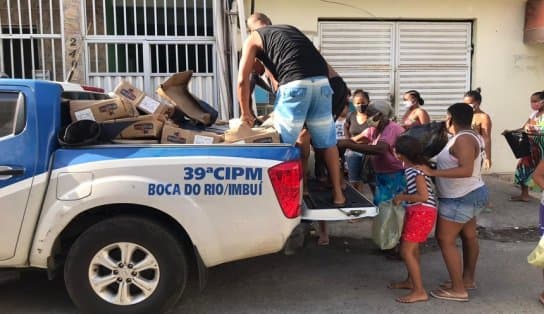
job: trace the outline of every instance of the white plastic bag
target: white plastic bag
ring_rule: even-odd
[[[393,205],[391,200],[379,204],[379,213],[374,219],[372,231],[372,240],[383,250],[392,249],[397,245],[401,236],[404,222],[405,208],[399,205]]]
[[[531,252],[527,258],[529,264],[540,268],[544,268],[544,235],[540,240],[535,249]]]

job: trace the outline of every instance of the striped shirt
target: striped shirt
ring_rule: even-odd
[[[412,195],[417,194],[416,177],[419,175],[424,176],[426,184],[427,191],[428,193],[428,197],[427,201],[423,202],[408,202],[409,205],[419,204],[428,205],[426,206],[436,207],[436,199],[433,191],[432,184],[430,177],[426,175],[421,171],[417,169],[413,168],[408,168],[404,170],[407,183],[406,192],[408,195]]]

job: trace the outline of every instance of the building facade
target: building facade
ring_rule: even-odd
[[[526,0],[460,0],[451,2],[445,1],[423,0],[402,1],[394,0],[343,0],[339,1],[313,0],[288,1],[284,0],[271,1],[245,0],[245,7],[248,15],[251,7],[256,11],[266,13],[275,24],[292,24],[304,31],[314,42],[328,61],[346,80],[351,88],[362,88],[369,91],[371,97],[392,100],[398,115],[403,113],[400,103],[404,92],[410,89],[417,89],[425,100],[425,107],[435,119],[444,118],[446,107],[456,102],[462,101],[464,92],[481,86],[483,100],[481,108],[491,116],[493,122],[492,135],[492,147],[493,165],[491,172],[514,172],[516,161],[501,133],[504,129],[516,129],[524,124],[531,112],[529,98],[533,92],[544,90],[544,45],[524,43],[524,33]]]

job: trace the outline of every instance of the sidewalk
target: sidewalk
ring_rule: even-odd
[[[490,196],[491,209],[483,212],[478,218],[478,225],[490,230],[498,230],[516,228],[521,228],[536,227],[538,224],[538,215],[540,199],[540,193],[535,192],[531,192],[532,199],[529,203],[521,202],[512,202],[508,200],[510,196],[519,194],[519,187],[513,184],[509,177],[504,175],[489,174],[483,176],[489,190]],[[334,222],[329,224],[329,234],[333,237],[343,237],[359,239],[371,237],[372,223],[373,219],[361,219],[360,222],[351,223],[347,222]]]

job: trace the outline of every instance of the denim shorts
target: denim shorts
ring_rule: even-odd
[[[484,185],[461,197],[457,198],[438,198],[438,206],[439,216],[444,219],[458,223],[464,224],[473,218],[479,215],[486,206],[488,202],[488,191],[486,186]]]
[[[312,143],[314,147],[324,149],[336,145],[336,130],[332,115],[332,98],[333,92],[329,84],[328,78],[321,76],[317,76],[290,82],[279,87],[275,103],[274,118],[274,126],[280,135],[282,142],[291,144],[295,143],[304,125],[307,127],[312,139]]]
[[[347,166],[348,174],[348,178],[349,182],[362,182],[363,162],[363,154],[361,153],[350,150],[347,150],[345,155]]]

